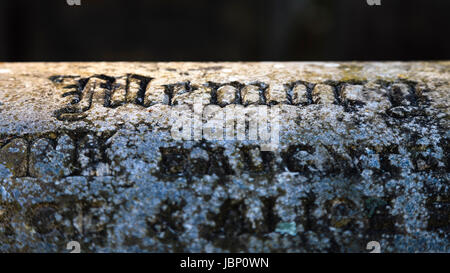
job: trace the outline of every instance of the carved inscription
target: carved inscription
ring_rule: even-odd
[[[405,83],[400,81],[371,83],[336,82],[316,83],[311,83],[300,81],[282,84],[269,84],[258,82],[250,84],[245,84],[237,82],[219,83],[208,82],[200,85],[188,82],[190,81],[164,84],[152,84],[153,77],[132,74],[128,74],[120,77],[113,77],[105,75],[95,75],[88,77],[83,77],[70,75],[54,76],[49,78],[58,88],[64,91],[62,96],[71,98],[70,103],[54,112],[54,116],[59,120],[66,121],[75,121],[84,119],[94,105],[110,108],[115,108],[125,104],[135,104],[145,108],[156,104],[175,105],[192,105],[195,98],[201,98],[204,104],[216,105],[222,107],[232,104],[247,106],[254,105],[268,105],[283,104],[299,106],[306,106],[312,104],[320,104],[324,105],[335,104],[341,105],[348,110],[372,102],[380,103],[384,111],[399,106],[414,106],[418,101],[414,83]]]

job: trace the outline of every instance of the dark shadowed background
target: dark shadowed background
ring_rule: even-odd
[[[134,61],[254,61],[269,60],[290,61],[313,60],[425,60],[450,59],[450,42],[449,31],[450,0],[381,0],[382,6],[370,6],[363,0],[220,0],[81,0],[81,6],[69,6],[65,0],[46,0],[40,1],[18,0],[0,0],[0,61]]]

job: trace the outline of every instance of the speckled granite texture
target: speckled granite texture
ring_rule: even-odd
[[[370,240],[380,242],[382,252],[450,252],[449,142],[450,62],[427,62],[349,63],[0,63],[0,252],[67,252],[66,243],[79,240],[82,252],[367,252],[366,245]],[[280,123],[279,144],[273,151],[262,151],[259,140],[219,139],[175,140],[171,133],[175,111],[180,116],[191,114],[194,100],[199,98],[208,107],[231,118],[255,109],[278,109]],[[210,118],[204,115],[202,124]]]

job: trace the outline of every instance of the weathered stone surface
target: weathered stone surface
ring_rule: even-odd
[[[48,176],[46,180],[50,181],[70,175],[75,167],[74,161],[75,153],[75,145],[73,140],[67,135],[63,134],[57,138],[59,139],[38,138],[30,147],[29,158],[30,165],[29,170],[31,177],[42,178]]]
[[[300,104],[304,104],[304,105],[308,103],[308,90],[306,85],[299,83],[294,86],[292,90],[292,103],[296,105]]]
[[[334,89],[331,85],[325,84],[317,84],[314,88],[312,92],[312,99],[314,103],[319,104],[333,104],[335,100]]]
[[[255,85],[246,85],[241,91],[242,103],[245,105],[258,104],[260,100],[260,94],[261,92],[259,87]]]
[[[28,145],[25,139],[18,138],[12,140],[7,144],[0,149],[0,164],[1,164],[10,170],[11,173],[17,177],[21,177],[26,176],[28,166],[27,159],[27,149]]]
[[[443,62],[375,63],[0,63],[0,252],[65,252],[68,241],[80,241],[82,252],[137,251],[161,252],[170,251],[205,252],[237,251],[254,252],[365,252],[368,241],[380,241],[382,252],[450,252],[449,156],[450,62]],[[263,140],[246,138],[251,133],[265,128],[244,119],[266,109],[279,110],[279,143],[274,150],[263,150]],[[179,123],[191,126],[213,124],[219,126],[211,135],[194,129],[182,138],[175,138],[172,129]],[[266,129],[275,129],[275,121],[270,119]],[[204,113],[198,112],[199,104],[207,106]]]
[[[285,103],[287,102],[287,92],[285,87],[284,84],[275,83],[270,85],[269,86],[266,91],[265,97],[268,104]]]
[[[230,85],[226,85],[219,88],[218,87],[217,94],[217,98],[219,105],[224,106],[230,104],[235,103],[237,98],[236,99],[237,90],[236,88]]]

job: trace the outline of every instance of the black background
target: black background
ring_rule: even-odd
[[[0,61],[242,61],[363,60],[449,60],[449,37],[450,0],[381,0],[382,6],[370,6],[363,0],[222,0],[81,0],[81,6],[69,6],[65,0],[0,0]]]

